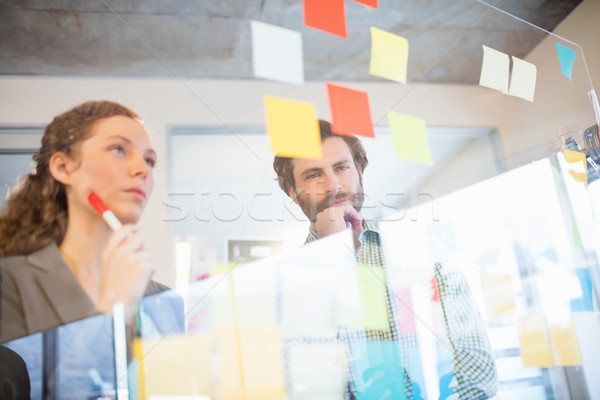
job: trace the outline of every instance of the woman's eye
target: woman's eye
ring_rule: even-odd
[[[151,167],[151,168],[155,168],[154,167],[156,163],[157,162],[153,159],[149,159],[151,158],[147,159],[146,160],[147,165]]]
[[[117,145],[111,148],[112,151],[119,154],[124,154],[125,152],[125,150],[123,146]]]

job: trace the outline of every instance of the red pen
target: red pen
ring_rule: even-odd
[[[110,227],[113,231],[117,231],[122,227],[121,223],[113,212],[107,208],[103,202],[96,194],[92,192],[88,197],[89,202],[97,212],[105,221]]]

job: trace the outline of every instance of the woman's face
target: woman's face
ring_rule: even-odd
[[[79,148],[76,166],[71,174],[70,189],[72,199],[76,204],[91,209],[86,199],[93,190],[123,223],[137,223],[140,217],[154,186],[152,171],[156,160],[156,154],[150,142],[149,135],[141,123],[133,119],[123,116],[114,116],[97,121],[91,131],[90,137],[81,143]]]

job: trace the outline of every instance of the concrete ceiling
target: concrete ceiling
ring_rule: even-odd
[[[208,79],[253,79],[250,21],[257,20],[299,31],[303,34],[305,76],[307,80],[384,81],[368,74],[370,53],[370,25],[406,37],[410,44],[408,72],[410,81],[469,84],[477,84],[479,77],[483,44],[522,58],[544,37],[546,33],[475,0],[379,0],[379,9],[375,10],[351,0],[345,1],[348,35],[346,39],[303,26],[303,0],[128,0],[1,0],[0,5],[0,75],[59,75],[133,77],[170,77]],[[528,22],[550,31],[579,4],[582,0],[486,0],[491,4]]]

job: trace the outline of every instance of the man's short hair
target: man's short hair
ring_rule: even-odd
[[[332,132],[330,122],[323,120],[319,120],[319,129],[322,142],[331,137],[337,137],[343,139],[350,150],[355,164],[361,175],[368,164],[366,152],[360,140],[356,137],[341,135],[336,135]],[[277,178],[280,188],[289,196],[289,188],[296,188],[294,177],[292,159],[294,158],[275,156],[273,164],[273,167],[277,175]]]

